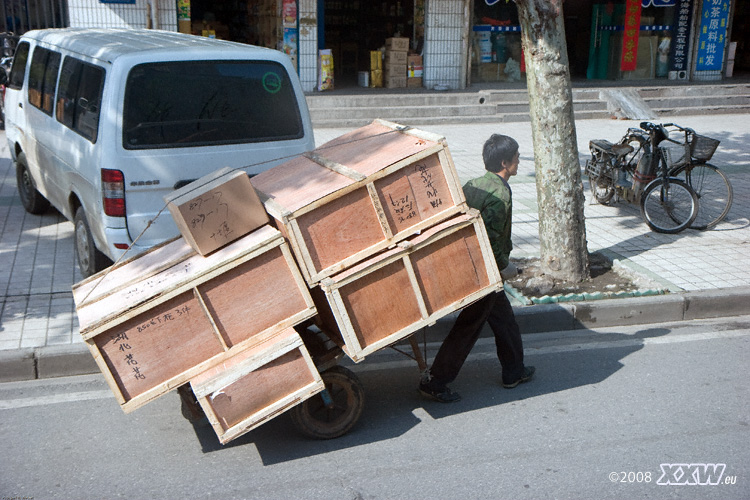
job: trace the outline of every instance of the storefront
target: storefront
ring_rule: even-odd
[[[577,2],[567,1],[564,6],[566,37],[572,79],[645,80],[651,79],[696,80],[721,80],[728,61],[734,57],[729,44],[734,3],[746,4],[748,0],[582,0]],[[519,80],[519,68],[523,74],[523,62],[520,56],[520,29],[515,3],[492,0],[476,0],[474,8],[472,51],[470,55],[472,66],[472,82],[505,82]]]

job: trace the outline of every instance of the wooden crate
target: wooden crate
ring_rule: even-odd
[[[288,239],[305,278],[310,286],[414,234],[467,209],[460,182],[444,138],[436,135],[383,121],[377,120],[371,124],[344,135],[308,153],[253,177],[251,181],[264,201],[266,209]]]
[[[291,327],[263,343],[238,354],[193,378],[189,383],[222,445],[251,430],[324,389],[324,383],[300,337]]]
[[[204,256],[270,222],[268,216],[246,173],[241,170],[234,170],[227,167],[203,177],[171,193],[165,199],[168,208],[183,237],[196,252]]]
[[[278,332],[312,317],[316,311],[307,287],[280,232],[269,226],[265,226],[205,257],[198,255],[181,239],[173,240],[91,277],[73,287],[81,333],[124,411],[128,412],[185,383],[192,377],[241,350],[263,341]]]
[[[473,210],[430,228],[420,235],[399,243],[398,247],[379,254],[339,274],[321,281],[319,288],[313,290],[313,299],[316,303],[321,328],[340,344],[346,354],[357,363],[373,352],[400,340],[419,329],[433,324],[440,318],[469,304],[494,291],[502,289],[502,282],[482,220],[477,211]]]

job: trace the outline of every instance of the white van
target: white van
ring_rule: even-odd
[[[164,195],[220,167],[242,168],[251,176],[315,147],[309,112],[296,72],[287,56],[279,51],[172,32],[150,30],[70,28],[30,31],[20,39],[7,84],[6,101],[7,138],[16,167],[19,193],[26,211],[41,214],[51,204],[75,224],[75,244],[79,266],[84,277],[96,273],[118,258],[132,245],[128,257],[179,233],[165,205]]]

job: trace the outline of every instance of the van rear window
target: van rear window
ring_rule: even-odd
[[[303,126],[296,99],[289,77],[282,65],[273,62],[225,61],[191,61],[183,62],[149,63],[135,66],[129,73],[126,86],[123,119],[123,144],[126,149],[146,149],[213,145],[296,139],[303,136]]]

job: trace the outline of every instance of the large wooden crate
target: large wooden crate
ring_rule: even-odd
[[[122,408],[128,412],[185,383],[192,377],[241,350],[263,341],[282,330],[312,317],[316,311],[307,287],[280,232],[269,226],[265,226],[205,257],[196,254],[180,237],[91,277],[73,287],[81,333]]]
[[[338,341],[347,355],[357,363],[369,354],[398,341],[421,328],[433,324],[440,318],[469,304],[494,291],[502,289],[502,282],[481,217],[476,210],[471,209],[468,213],[436,225],[420,235],[399,243],[398,247],[379,254],[339,274],[321,281],[319,288],[313,289],[313,299],[316,303],[321,328]]]
[[[299,335],[291,327],[259,345],[235,355],[222,363],[193,378],[190,383],[196,397],[219,439],[224,444],[251,430],[324,389],[324,383]]]
[[[289,240],[304,276],[310,286],[435,224],[467,209],[463,193],[451,156],[443,137],[383,121],[377,120],[371,124],[344,135],[308,153],[253,177],[251,181],[264,201],[266,209]]]

